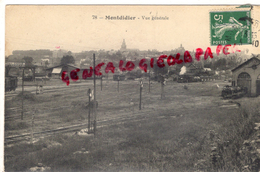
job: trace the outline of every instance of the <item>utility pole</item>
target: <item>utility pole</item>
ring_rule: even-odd
[[[90,98],[91,100],[91,89],[88,90],[89,101],[89,105],[88,109],[89,107],[88,118],[88,133],[90,133],[90,119],[91,107],[91,103]]]
[[[164,77],[162,75],[161,84],[161,99],[163,99],[164,95]]]
[[[36,82],[36,95],[38,94],[38,90],[37,92],[38,88],[38,82]]]
[[[150,69],[149,71],[149,94],[150,92]]]
[[[120,76],[118,76],[117,80],[118,78],[118,87],[117,88],[119,93],[119,86]]]
[[[30,69],[33,70],[33,81],[35,82],[36,81],[35,78],[35,66]]]
[[[102,80],[103,76],[101,76],[101,92],[102,90]]]
[[[22,107],[21,116],[21,120],[23,120],[23,109],[24,99],[23,101],[24,97],[23,95],[24,91],[24,69],[23,67],[22,80]]]
[[[139,106],[139,110],[141,110],[142,97],[142,93],[143,83],[141,79],[140,84],[140,99]]]
[[[94,74],[94,81],[93,79],[94,83],[94,100],[93,104],[94,116],[94,137],[96,134],[96,114],[97,116],[96,111],[96,84],[95,69],[95,52],[93,55],[93,60]]]
[[[47,75],[46,74],[46,67],[45,70],[45,75],[44,84],[46,84]]]
[[[31,144],[33,144],[34,130],[34,117],[35,119],[34,113],[36,113],[36,111],[32,114],[32,118],[31,131]]]

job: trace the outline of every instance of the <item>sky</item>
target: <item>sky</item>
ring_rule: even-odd
[[[205,51],[210,44],[210,25],[209,12],[216,9],[227,8],[232,7],[214,6],[138,6],[121,6],[105,5],[101,6],[89,5],[82,6],[62,5],[39,5],[35,6],[31,5],[6,5],[5,28],[5,56],[11,55],[13,50],[47,49],[54,50],[58,47],[75,52],[104,49],[109,50],[114,49],[119,50],[124,38],[126,42],[127,48],[145,50],[152,49],[156,49],[160,51],[169,50],[177,48],[182,44],[185,49],[191,51],[197,48],[201,48]],[[105,20],[106,16],[127,16],[136,17],[135,20]],[[252,48],[252,45],[244,45],[240,49],[248,49],[254,53],[259,53],[259,49]],[[153,16],[162,17],[167,17],[169,20],[151,20]],[[142,18],[144,17],[151,17],[147,20]],[[93,15],[97,16],[97,19],[93,19]],[[215,45],[211,48],[215,51]]]

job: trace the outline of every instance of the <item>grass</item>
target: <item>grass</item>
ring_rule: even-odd
[[[17,101],[21,101],[23,97],[24,100],[32,101],[36,101],[37,100],[35,94],[32,93],[28,91],[24,91],[23,94],[21,91],[14,99]]]
[[[15,160],[16,164],[13,170],[24,171],[40,162],[50,167],[55,171],[62,171],[66,168],[66,171],[118,171],[122,170],[131,171],[195,171],[196,169],[193,165],[203,158],[206,161],[203,167],[204,170],[221,169],[227,171],[241,168],[239,159],[234,159],[237,155],[238,150],[246,136],[248,137],[248,131],[243,128],[238,132],[236,127],[241,127],[242,122],[227,123],[226,134],[220,136],[220,141],[212,141],[206,138],[207,134],[205,130],[200,130],[194,126],[189,127],[183,132],[178,132],[177,127],[182,127],[176,123],[176,120],[167,118],[166,120],[155,120],[146,123],[138,122],[128,123],[124,125],[115,125],[108,128],[99,129],[97,139],[87,138],[82,138],[78,136],[73,136],[69,137],[61,136],[51,139],[63,144],[59,147],[49,148],[43,151],[36,147],[47,147],[43,143],[49,143],[45,139],[41,145],[37,145],[33,147],[29,146],[17,146],[16,149],[6,150],[8,152],[16,152]],[[213,168],[209,157],[212,143],[218,143],[218,152],[222,154],[222,159],[218,159],[218,165]],[[221,152],[221,146],[226,140],[230,140],[227,151]],[[73,152],[83,149],[90,150],[90,154],[83,154],[75,155]],[[6,172],[10,167],[10,162],[6,164]],[[23,152],[34,152],[29,156]],[[241,131],[247,131],[241,135]],[[229,123],[233,125],[228,126]],[[239,126],[234,127],[235,124]]]
[[[87,115],[88,111],[82,107],[75,107],[77,108],[72,108],[64,110],[65,109],[61,109],[57,114],[59,118],[60,118],[62,122],[66,122],[79,121],[83,121],[87,119]]]
[[[207,130],[200,126],[194,125],[196,119],[185,118],[177,120],[173,118],[167,117],[158,121],[157,117],[148,121],[130,122],[119,125],[114,125],[107,128],[102,128],[98,130],[97,138],[84,138],[77,136],[73,136],[62,139],[63,135],[58,138],[51,138],[55,141],[62,143],[63,147],[54,147],[43,151],[39,151],[32,154],[33,158],[31,164],[25,163],[31,166],[40,162],[56,171],[62,171],[66,168],[66,171],[139,171],[186,171],[195,170],[194,165],[198,160],[207,158],[210,153],[210,143],[205,139],[207,135]],[[74,155],[73,152],[83,149],[84,148],[91,152],[87,154]],[[29,155],[23,155],[14,158],[20,161],[30,161]],[[26,170],[25,166],[16,165],[18,171]],[[208,164],[205,168],[210,168],[210,161],[206,159]],[[8,163],[6,163],[6,169],[8,172]]]
[[[7,121],[9,122],[5,122],[5,130],[17,130],[26,129],[30,127],[26,122],[22,122],[10,121],[11,122]]]
[[[219,157],[217,162],[215,168],[220,169],[224,169],[230,171],[240,171],[244,166],[249,164],[245,164],[246,160],[251,157],[240,155],[239,150],[243,147],[243,142],[251,137],[254,133],[254,123],[260,121],[259,115],[259,111],[258,102],[254,99],[248,102],[243,100],[240,102],[242,106],[241,113],[231,117],[228,122],[219,130],[218,140],[214,142],[217,147],[217,152],[220,157]],[[251,156],[253,155],[248,155]]]
[[[232,109],[218,108],[221,103],[219,96],[220,89],[209,87],[210,83],[198,84],[194,85],[187,83],[187,90],[180,84],[168,85],[165,89],[167,92],[165,99],[159,101],[160,93],[153,88],[150,95],[144,93],[144,102],[153,109],[145,108],[141,111],[135,110],[134,115],[141,113],[147,116],[135,121],[129,120],[122,123],[112,124],[106,127],[98,128],[96,137],[84,137],[76,135],[69,135],[61,134],[42,139],[33,145],[27,144],[19,144],[9,148],[5,148],[5,163],[6,171],[25,171],[39,163],[51,167],[51,171],[167,171],[240,171],[245,164],[247,158],[239,154],[239,150],[243,144],[244,140],[248,139],[253,133],[254,122],[259,121],[259,110],[258,106],[259,98],[244,98],[235,100],[241,104],[241,109]],[[100,105],[98,112],[100,117],[105,116],[116,116],[125,115],[130,112],[125,112],[119,111],[130,105],[125,104],[131,99],[138,100],[137,95],[122,96],[122,90],[118,96],[113,97],[104,90],[101,94],[105,94],[104,98],[110,97],[110,103],[99,97]],[[87,109],[79,108],[62,109],[57,113],[50,115],[64,124],[82,119],[87,113]],[[81,150],[90,151],[85,154],[76,154],[74,153]],[[130,92],[134,90],[133,86],[128,89],[121,88]],[[61,144],[61,146],[49,146],[56,142]],[[214,163],[212,155],[213,151],[216,156]],[[105,107],[110,107],[109,112],[107,112]],[[211,148],[216,147],[215,152]],[[102,114],[105,110],[106,114]]]

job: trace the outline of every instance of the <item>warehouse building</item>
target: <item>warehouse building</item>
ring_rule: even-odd
[[[260,55],[253,57],[245,62],[241,64],[232,70],[232,85],[235,86],[246,87],[247,89],[248,96],[256,96],[260,95],[260,61],[259,59]]]
[[[72,70],[74,70],[80,67],[78,67],[71,64],[63,64],[55,66],[54,66],[46,69],[47,73],[48,73],[48,77],[50,77],[54,79],[61,79],[61,75],[63,71],[67,71],[68,75]]]

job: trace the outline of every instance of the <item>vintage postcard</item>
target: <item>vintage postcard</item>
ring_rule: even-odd
[[[5,58],[4,163],[5,171],[107,171],[112,172],[145,171],[149,172],[182,171],[260,171],[260,60],[260,7],[255,5],[242,4],[234,6],[221,6],[127,5],[6,5],[5,10]]]

